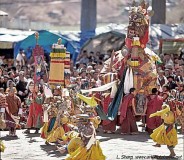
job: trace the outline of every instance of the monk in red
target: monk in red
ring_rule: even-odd
[[[136,92],[135,88],[131,88],[130,91],[130,93],[123,98],[122,103],[120,109],[120,118],[121,130],[121,134],[136,134],[138,133],[138,129],[136,123],[135,115],[137,115],[135,108],[135,98]]]
[[[146,130],[150,135],[153,131],[153,130],[160,126],[162,122],[161,119],[162,118],[157,116],[155,117],[149,118],[151,114],[152,114],[162,109],[163,102],[163,98],[162,97],[158,95],[158,91],[157,88],[153,88],[152,90],[152,94],[148,96],[148,100],[146,114]]]
[[[103,120],[102,125],[104,133],[114,133],[116,129],[116,119],[112,121],[108,120]],[[110,93],[106,93],[102,96],[104,97],[101,103],[102,103],[104,113],[107,114],[108,112],[108,107],[112,100],[111,96],[110,98]]]

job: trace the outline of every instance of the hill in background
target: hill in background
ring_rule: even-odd
[[[80,22],[81,0],[0,0],[0,10],[7,12],[9,15],[9,21],[16,20],[25,20],[33,22],[43,22],[48,23],[55,26],[79,26]],[[125,7],[128,7],[129,0],[97,0],[97,20],[98,24],[119,23],[128,23],[128,12]],[[183,8],[184,0],[168,0],[167,7],[167,23],[179,23],[184,22],[184,12]]]

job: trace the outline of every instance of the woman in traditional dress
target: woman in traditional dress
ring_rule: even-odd
[[[43,114],[43,110],[42,105],[44,101],[44,98],[42,94],[40,93],[39,92],[38,86],[34,85],[35,84],[31,81],[28,86],[28,87],[30,91],[30,93],[27,100],[27,104],[30,105],[29,108],[29,113],[27,123],[26,125],[28,129],[24,132],[26,133],[30,133],[30,129],[33,128],[35,129],[35,133],[38,133],[40,128],[41,128],[43,124],[43,120],[42,118]]]
[[[150,115],[150,119],[152,117],[159,116],[163,119],[164,123],[154,130],[153,129],[153,133],[149,136],[157,143],[155,146],[156,147],[160,147],[162,145],[167,145],[168,148],[170,152],[170,156],[173,157],[176,155],[174,151],[174,147],[178,144],[177,133],[177,132],[174,126],[175,121],[175,117],[173,112],[171,111],[169,106],[165,104],[161,107],[164,108],[160,111],[157,111],[157,112]]]

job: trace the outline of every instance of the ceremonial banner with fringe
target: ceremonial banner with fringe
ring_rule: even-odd
[[[52,58],[51,57],[50,67],[49,82],[50,85],[60,85],[64,87],[64,59]]]

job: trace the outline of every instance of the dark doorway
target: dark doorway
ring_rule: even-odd
[[[14,57],[13,49],[0,49],[0,56],[5,56],[5,59],[13,59]]]

